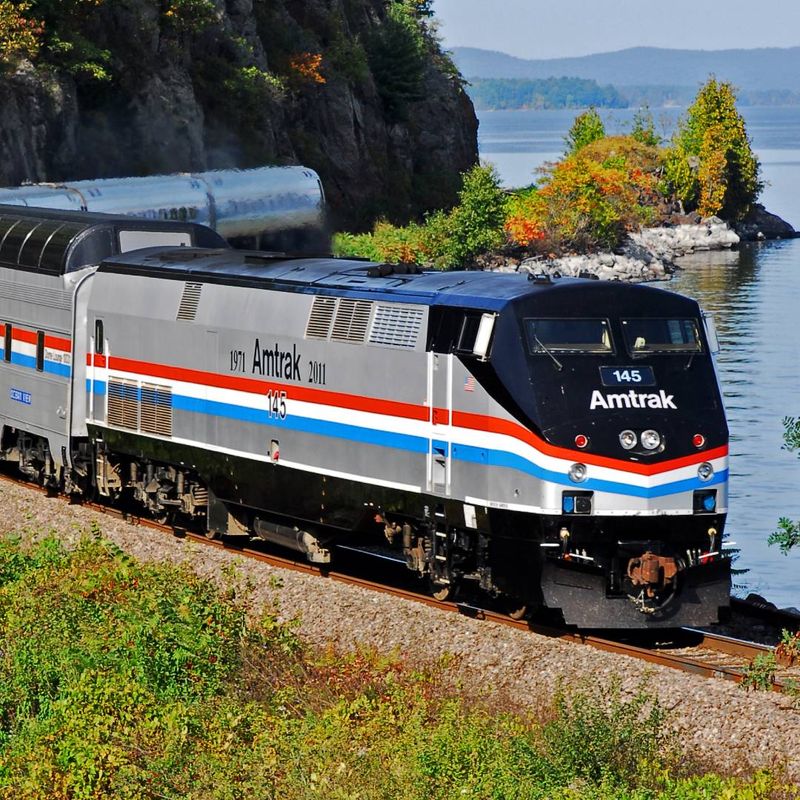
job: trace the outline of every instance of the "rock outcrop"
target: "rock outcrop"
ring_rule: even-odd
[[[668,227],[646,228],[628,235],[618,252],[568,256],[555,259],[533,258],[496,267],[501,271],[523,271],[568,277],[576,277],[635,282],[663,280],[668,279],[676,269],[675,258],[698,252],[729,249],[739,244],[739,236],[724,222],[716,217],[710,217],[697,224],[681,224]]]
[[[760,204],[754,204],[749,212],[743,220],[735,225],[735,229],[742,241],[758,241],[788,238],[794,238],[799,235],[790,224],[778,216],[769,212]]]
[[[271,0],[214,0],[212,22],[200,24],[189,10],[179,26],[175,19],[181,4],[142,0],[97,3],[80,23],[79,34],[97,50],[110,52],[109,81],[90,79],[83,68],[45,64],[45,50],[34,66],[24,62],[13,73],[0,76],[0,142],[4,156],[0,163],[0,185],[259,165],[303,163],[317,170],[322,177],[336,228],[363,229],[380,215],[399,222],[454,202],[460,174],[477,162],[477,119],[457,73],[429,35],[411,91],[406,84],[391,85],[391,63],[378,74],[368,48],[390,23],[386,4],[375,0]],[[401,102],[392,102],[391,91],[401,92]]]

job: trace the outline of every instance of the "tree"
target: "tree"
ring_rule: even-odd
[[[420,20],[414,10],[402,2],[393,2],[389,5],[386,18],[381,28],[368,39],[367,46],[368,61],[379,94],[388,113],[396,119],[404,117],[407,104],[424,98],[423,85],[426,66],[426,44]]]
[[[583,147],[593,142],[603,138],[606,134],[602,120],[594,107],[590,107],[589,109],[576,117],[569,131],[565,140],[567,147],[566,155],[573,155]]]
[[[718,214],[729,220],[741,219],[748,212],[763,187],[760,177],[760,164],[752,149],[743,118],[736,108],[736,95],[731,83],[719,82],[712,76],[701,89],[675,133],[665,164],[666,188],[689,210],[695,209],[703,216]]]
[[[633,125],[631,133],[632,138],[640,143],[650,147],[658,147],[661,143],[661,139],[655,131],[655,124],[649,106],[645,105],[638,109],[633,118]]]
[[[771,534],[768,540],[769,544],[778,544],[781,550],[786,556],[792,548],[800,544],[800,522],[795,522],[783,516],[779,521],[779,529]],[[783,420],[784,428],[784,449],[794,452],[800,450],[800,419],[788,417]]]
[[[21,58],[34,56],[38,51],[43,28],[40,22],[27,18],[26,13],[31,9],[31,4],[26,2],[15,3],[4,0],[0,2],[0,64],[12,64]]]

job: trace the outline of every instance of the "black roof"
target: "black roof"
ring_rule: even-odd
[[[226,242],[211,229],[194,223],[149,220],[122,215],[38,208],[0,204],[0,266],[59,276],[99,262],[120,252],[119,232],[185,232],[190,234],[193,244],[205,247],[226,248]]]

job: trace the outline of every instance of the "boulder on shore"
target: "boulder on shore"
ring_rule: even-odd
[[[742,241],[758,241],[798,237],[798,233],[793,226],[778,216],[769,212],[760,204],[754,204],[749,212],[741,222],[735,224],[735,229]]]

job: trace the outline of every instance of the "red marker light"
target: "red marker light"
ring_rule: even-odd
[[[706,441],[704,436],[698,433],[693,436],[692,441],[693,445],[697,448],[700,448],[704,446]]]
[[[582,449],[587,448],[589,441],[588,437],[582,434],[577,434],[574,440],[575,445],[579,448]]]

